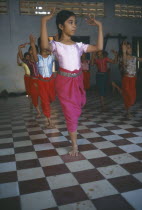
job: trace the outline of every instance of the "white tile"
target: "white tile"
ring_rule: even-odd
[[[15,154],[16,161],[28,160],[33,159],[37,159],[37,155],[36,152],[28,152],[26,153],[19,153]]]
[[[142,173],[137,173],[135,174],[132,175],[141,182],[142,182]]]
[[[141,136],[142,139],[142,131],[138,132],[132,132],[138,136]]]
[[[42,144],[35,144],[34,147],[35,151],[49,150],[54,149],[54,146],[50,143],[46,143]]]
[[[63,174],[54,176],[47,177],[47,180],[51,190],[56,189],[67,187],[72,186],[78,185],[79,184],[75,178],[71,173],[65,173],[67,174]]]
[[[42,139],[44,139],[48,137],[44,134],[37,134],[35,135],[30,135],[31,140]]]
[[[38,192],[29,194],[21,195],[21,204],[22,210],[39,210],[49,208],[55,207],[57,206],[54,198],[51,191],[41,191],[43,192]]]
[[[92,122],[83,122],[80,124],[87,125],[93,125],[97,123]]]
[[[3,138],[5,139],[0,139],[0,144],[9,143],[13,142],[13,138]]]
[[[67,147],[64,147],[56,148],[56,150],[59,155],[65,155],[66,154],[71,150],[71,146]]]
[[[120,166],[118,165],[112,165],[110,166],[97,168],[98,171],[107,179],[118,177],[123,176],[129,175],[129,173],[124,169]]]
[[[66,124],[62,124],[60,125],[55,125],[57,129],[58,127],[59,129],[62,128],[66,128]]]
[[[134,126],[127,124],[123,124],[125,125],[116,125],[119,127],[123,129],[135,128],[134,127]]]
[[[29,136],[29,133],[27,132],[22,132],[18,133],[13,133],[13,137],[20,137],[25,136]]]
[[[80,160],[82,161],[78,161],[66,163],[67,166],[71,172],[81,171],[89,169],[93,169],[94,167],[89,161],[85,160]]]
[[[115,124],[110,123],[100,123],[99,125],[103,127],[115,126],[113,125]]]
[[[126,152],[129,153],[140,151],[142,151],[142,147],[139,146],[134,144],[129,144],[131,145],[127,145],[119,146],[119,147]]]
[[[76,203],[66,204],[68,205],[59,206],[59,210],[97,210],[97,209],[90,200],[85,200],[87,201],[80,201]]]
[[[78,130],[81,130],[88,129],[87,126],[81,125],[79,125],[78,128]]]
[[[69,135],[68,131],[64,131],[60,133],[64,136],[69,136]]]
[[[42,129],[39,127],[30,127],[32,128],[28,128],[26,129],[30,132],[35,131],[40,131]]]
[[[118,194],[118,191],[106,180],[101,180],[99,181],[91,182],[83,184],[81,184],[81,186],[87,195],[88,195],[89,199],[95,199],[111,195]]]
[[[16,163],[14,162],[7,162],[5,163],[0,163],[0,173],[14,171],[16,171]]]
[[[84,139],[77,139],[77,144],[80,145],[90,144],[91,143],[87,140],[83,138]]]
[[[19,191],[18,182],[12,182],[8,183],[0,184],[0,198],[5,198],[19,196]]]
[[[100,137],[100,135],[94,132],[90,133],[82,133],[81,136],[83,136],[85,138],[91,138]]]
[[[90,128],[90,130],[93,130],[91,131],[97,132],[108,131],[106,128],[102,127],[98,127],[96,128]]]
[[[132,138],[127,138],[129,141],[135,144],[142,143],[142,137],[130,137]]]
[[[12,134],[12,130],[11,129],[9,130],[0,131],[0,135],[11,134]]]
[[[39,158],[40,163],[42,167],[54,165],[62,164],[63,162],[63,160],[58,156],[53,156],[51,157]]]
[[[48,139],[52,142],[58,142],[67,141],[66,137],[62,136],[57,136],[59,137],[51,137]]]
[[[14,149],[12,148],[7,148],[5,149],[0,149],[0,156],[9,155],[14,154]]]
[[[14,146],[15,148],[20,147],[28,146],[32,145],[32,142],[29,140],[24,140],[26,141],[22,141],[14,142]]]
[[[58,133],[60,131],[57,129],[45,129],[43,130],[45,134],[52,133]]]
[[[103,138],[110,141],[113,140],[118,140],[123,139],[121,136],[117,135],[109,135],[107,136],[103,136]]]
[[[121,194],[128,202],[129,203],[132,205],[135,210],[142,210],[142,189],[138,189],[138,190],[131,191],[124,193]]]
[[[93,143],[93,145],[95,145],[98,149],[102,149],[109,148],[117,146],[116,145],[109,141],[105,141],[101,142]]]
[[[126,153],[122,154],[120,154],[109,156],[110,158],[116,162],[116,163],[121,164],[129,163],[138,161],[138,159],[137,159],[130,154]]]
[[[45,176],[43,172],[42,168],[38,167],[39,168],[33,168],[27,169],[17,170],[18,180],[19,181],[30,180],[44,177]]]
[[[88,159],[90,159],[102,157],[106,156],[107,155],[100,150],[98,149],[94,150],[85,151],[81,152],[85,158],[86,157]]]
[[[117,130],[112,130],[110,131],[114,133],[115,134],[119,134],[117,135],[122,134],[129,133],[129,132],[123,129],[119,129]]]

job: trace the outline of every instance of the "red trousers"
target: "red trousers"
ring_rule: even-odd
[[[55,79],[53,73],[51,77],[49,77],[43,78],[40,74],[38,82],[39,89],[39,93],[41,101],[42,110],[44,114],[47,118],[50,118],[51,111],[50,104],[52,102],[55,100]]]
[[[38,79],[37,77],[31,77],[30,82],[30,90],[32,102],[32,103],[36,108],[38,105],[38,100],[39,94]]]
[[[27,95],[30,95],[30,75],[25,74],[24,77],[25,88]]]
[[[84,89],[86,90],[90,88],[90,72],[88,71],[83,71],[83,77]]]
[[[136,77],[132,77],[124,76],[122,80],[122,91],[124,102],[125,108],[127,109],[135,103],[136,97]]]

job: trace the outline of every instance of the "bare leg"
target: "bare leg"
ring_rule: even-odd
[[[105,96],[100,96],[100,101],[102,109],[102,111],[106,111],[105,110],[104,97]]]
[[[51,118],[46,118],[47,120],[47,127],[50,128],[54,128],[55,126],[52,121]]]
[[[73,132],[69,132],[70,137],[72,142],[72,149],[70,153],[69,151],[70,156],[78,156],[79,150],[78,152],[77,138],[77,131]]]
[[[37,107],[35,107],[37,111],[37,117],[39,118],[41,115],[41,113],[38,105]]]

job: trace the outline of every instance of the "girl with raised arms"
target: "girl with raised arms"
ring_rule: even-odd
[[[84,44],[81,42],[75,42],[70,38],[74,35],[77,28],[76,21],[76,16],[73,12],[69,11],[63,10],[58,13],[56,17],[56,23],[58,31],[59,41],[54,41],[48,42],[47,22],[53,17],[55,10],[54,8],[49,15],[42,17],[41,22],[41,48],[50,50],[57,57],[60,67],[56,78],[55,85],[56,90],[65,118],[67,126],[68,131],[71,139],[72,145],[72,149],[69,154],[72,156],[78,156],[77,134],[78,120],[81,114],[82,108],[86,102],[86,98],[85,91],[83,85],[83,76],[81,68],[81,57],[83,53],[89,53],[98,51],[103,49],[103,39],[102,24],[93,17],[93,19],[90,15],[86,21],[88,24],[93,26],[97,26],[98,30],[98,36],[96,45],[92,45]]]

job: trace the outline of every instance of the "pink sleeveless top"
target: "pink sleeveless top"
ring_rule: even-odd
[[[81,67],[81,60],[80,58],[85,51],[86,53],[88,46],[88,44],[84,44],[81,42],[76,42],[75,44],[69,45],[64,44],[60,42],[57,42],[52,40],[50,43],[52,46],[52,51],[53,53],[56,57],[58,59],[59,65],[61,68],[66,69],[70,71],[79,70]]]

